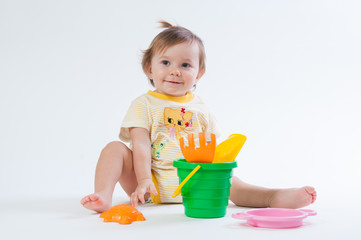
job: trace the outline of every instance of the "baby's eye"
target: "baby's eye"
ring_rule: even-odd
[[[167,66],[171,63],[169,61],[165,60],[163,60],[162,63],[163,65]]]
[[[184,63],[183,62],[182,67],[186,68],[190,67],[190,64],[186,63]]]

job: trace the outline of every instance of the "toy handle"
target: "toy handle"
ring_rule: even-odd
[[[247,214],[243,212],[239,212],[241,213],[236,213],[232,214],[232,218],[246,220],[250,218],[250,215]]]
[[[299,209],[299,211],[301,211],[307,215],[308,216],[313,216],[317,215],[317,212],[313,210],[307,209]]]
[[[197,167],[192,170],[189,174],[180,184],[177,188],[172,195],[173,199],[174,198],[180,194],[182,188],[188,181],[201,167],[199,164]]]

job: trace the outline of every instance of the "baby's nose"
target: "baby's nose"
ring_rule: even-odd
[[[170,75],[175,76],[180,76],[181,74],[178,68],[173,68],[170,73]]]

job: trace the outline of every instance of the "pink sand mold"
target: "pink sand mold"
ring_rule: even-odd
[[[296,209],[274,208],[264,208],[258,209],[250,210],[243,212],[232,214],[232,218],[246,220],[248,224],[254,227],[270,228],[274,228],[278,229],[283,228],[293,228],[301,226],[303,223],[303,219],[309,216],[313,216],[317,214],[315,211],[306,209]]]

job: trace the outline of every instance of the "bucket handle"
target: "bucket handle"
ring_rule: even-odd
[[[172,195],[173,199],[174,198],[180,194],[182,188],[187,182],[201,167],[199,164],[197,167],[193,169],[191,173],[183,180],[177,188]]]

